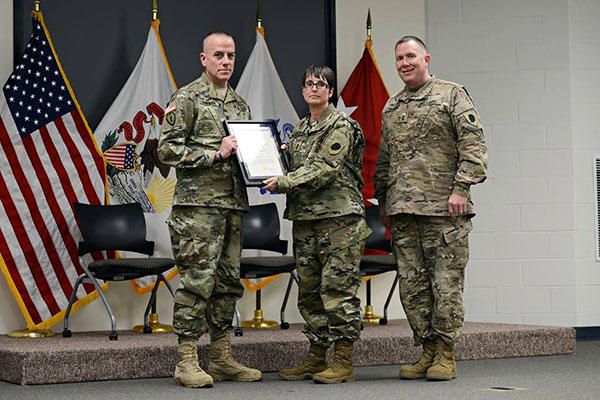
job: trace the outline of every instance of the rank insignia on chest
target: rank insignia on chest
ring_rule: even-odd
[[[399,121],[404,123],[408,121],[408,117],[407,113],[402,113],[399,118]]]

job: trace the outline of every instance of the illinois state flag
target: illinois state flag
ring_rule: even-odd
[[[359,123],[363,131],[366,143],[362,171],[365,185],[362,191],[365,201],[374,197],[374,187],[373,180],[375,165],[381,134],[381,112],[390,96],[384,84],[371,48],[373,40],[366,40],[362,57],[353,71],[340,95],[337,108],[345,112]]]
[[[172,257],[172,253],[166,219],[170,212],[176,179],[174,169],[160,162],[156,151],[165,107],[176,88],[159,35],[159,19],[151,23],[146,43],[141,56],[127,81],[94,132],[95,139],[99,142],[107,164],[108,185],[111,204],[139,203],[143,207],[147,228],[147,239],[155,241],[155,257]],[[155,277],[146,277],[131,282],[137,293],[141,294],[151,290],[154,284]],[[170,280],[177,272],[175,268],[164,275]]]
[[[265,41],[263,28],[257,28],[256,42],[235,91],[249,104],[253,119],[258,120],[272,119],[276,121],[278,129],[282,142],[288,143],[294,125],[300,120],[287,94],[276,69]],[[292,235],[292,229],[291,222],[283,219],[283,212],[285,208],[286,198],[284,194],[274,194],[255,188],[248,188],[249,201],[251,205],[268,203],[272,202],[276,204],[280,215],[281,239],[287,240],[291,247]],[[243,280],[249,291],[256,291],[274,280],[277,276],[260,279]]]
[[[74,202],[104,205],[106,198],[105,165],[58,58],[40,12],[34,12],[32,35],[19,62],[3,87],[0,97],[0,267],[24,316],[29,329],[47,329],[62,319],[78,275],[83,273],[78,257],[78,242],[81,238],[72,206]],[[97,296],[92,285],[86,284],[76,292],[77,299],[73,310],[79,309]],[[102,259],[104,255],[99,253],[89,257],[86,261]]]

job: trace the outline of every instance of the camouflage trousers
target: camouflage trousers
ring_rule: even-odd
[[[242,233],[242,213],[238,211],[188,206],[174,206],[168,222],[174,256],[180,275],[180,281],[174,300],[173,327],[181,342],[196,340],[204,333],[209,331],[212,341],[217,340],[227,335],[227,330],[231,328],[236,301],[243,295],[243,287],[240,281],[240,264]]]
[[[400,298],[408,320],[413,331],[415,346],[421,345],[426,338],[438,337],[448,344],[454,344],[461,334],[464,320],[463,294],[464,286],[464,272],[468,259],[468,234],[473,227],[469,217],[438,217],[407,214],[391,215],[393,251],[397,261],[400,280]]]
[[[337,340],[342,339],[357,341],[360,335],[360,301],[356,294],[361,281],[359,265],[366,238],[370,232],[363,217],[357,214],[320,220],[302,221],[294,221],[293,227],[294,251],[299,279],[298,307],[306,323],[303,331],[311,343],[328,347]]]

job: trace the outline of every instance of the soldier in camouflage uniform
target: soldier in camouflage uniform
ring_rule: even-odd
[[[222,122],[226,119],[250,119],[250,109],[244,101],[228,84],[235,62],[235,45],[232,36],[221,31],[207,35],[200,58],[206,70],[198,79],[180,89],[173,95],[165,113],[158,149],[161,161],[176,168],[177,181],[171,214],[168,221],[173,252],[180,274],[180,282],[174,301],[173,327],[178,337],[179,360],[174,377],[175,383],[190,387],[212,386],[214,380],[252,381],[261,379],[260,371],[242,366],[233,359],[227,331],[231,326],[236,301],[244,294],[240,281],[240,263],[242,227],[242,213],[248,210],[248,201],[240,170],[234,156],[237,146],[235,138],[226,135]],[[211,338],[208,374],[199,367],[197,355],[197,339],[208,330]]]
[[[375,174],[375,194],[381,207],[383,223],[391,227],[394,252],[397,259],[400,279],[400,297],[413,332],[415,345],[423,345],[423,355],[415,364],[401,368],[399,377],[407,379],[425,378],[439,380],[448,380],[457,376],[453,347],[462,331],[464,316],[462,296],[464,284],[464,269],[468,260],[468,234],[472,228],[471,219],[475,214],[473,204],[470,199],[470,186],[484,181],[486,177],[487,151],[479,116],[471,98],[461,85],[440,80],[428,73],[430,57],[423,42],[412,35],[401,39],[396,46],[396,67],[406,87],[400,92],[389,99],[382,113],[382,134]]]
[[[328,101],[334,91],[335,75],[330,68],[322,66],[309,66],[302,78],[303,95],[310,108],[310,115],[300,121],[294,128],[288,151],[291,161],[291,170],[287,175],[267,179],[264,189],[287,194],[287,205],[284,217],[293,221],[294,252],[300,283],[297,306],[306,322],[304,332],[310,343],[309,357],[297,367],[280,370],[279,377],[288,380],[312,379],[317,382],[335,383],[353,380],[352,349],[360,334],[360,301],[356,295],[360,282],[359,265],[366,238],[370,232],[365,220],[361,189],[363,185],[361,170],[365,142],[359,124],[334,108]],[[325,354],[331,343],[335,343],[335,355],[333,364],[327,368]]]

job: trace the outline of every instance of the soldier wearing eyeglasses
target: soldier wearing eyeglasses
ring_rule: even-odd
[[[304,332],[310,343],[309,356],[300,365],[279,371],[279,376],[286,380],[312,379],[322,383],[336,383],[354,380],[352,360],[353,345],[360,337],[360,301],[356,295],[360,282],[359,265],[366,238],[370,232],[365,220],[365,213],[361,191],[363,184],[361,172],[365,141],[358,123],[336,109],[329,102],[334,90],[335,76],[329,67],[310,65],[302,76],[302,93],[311,113],[294,126],[288,150],[292,170],[286,175],[266,179],[264,189],[287,194],[287,205],[284,217],[293,221],[294,250],[300,283],[297,306],[306,322]],[[327,349],[335,344],[333,364],[328,367],[325,356]]]

